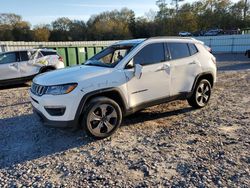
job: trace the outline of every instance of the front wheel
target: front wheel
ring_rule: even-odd
[[[122,114],[120,106],[113,100],[105,97],[99,97],[92,99],[87,105],[86,110],[85,108],[84,112],[82,124],[88,135],[92,136],[92,137],[100,139],[108,137],[112,135],[119,127],[121,123],[122,119]]]
[[[210,99],[211,95],[211,85],[209,81],[205,79],[203,79],[197,84],[193,93],[191,97],[188,99],[187,100],[190,105],[195,108],[201,108],[205,107],[208,103]]]

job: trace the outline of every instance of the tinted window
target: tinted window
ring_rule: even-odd
[[[58,54],[56,52],[48,51],[42,51],[40,52],[44,55],[43,56],[56,55]]]
[[[188,44],[189,46],[191,56],[192,55],[196,54],[197,52],[198,54],[198,50],[196,46],[195,45],[195,44],[190,43]]]
[[[20,52],[20,61],[28,61],[29,59],[29,55],[28,57],[27,51],[24,51]]]
[[[86,65],[98,66],[109,67],[113,67],[119,63],[130,51],[133,47],[134,46],[127,46],[113,45],[115,46],[111,46],[105,49],[88,60],[85,64]]]
[[[190,54],[188,46],[186,43],[168,43],[169,50],[171,54],[172,59],[177,59],[184,58],[190,56]]]
[[[12,53],[5,53],[0,55],[0,64],[13,63],[17,61],[16,53],[14,52]]]
[[[134,64],[148,65],[151,64],[162,62],[165,60],[164,51],[164,47],[163,43],[157,43],[155,44],[151,44],[143,48],[134,58]]]
[[[41,52],[39,52],[37,56],[37,59],[44,57],[43,56]]]

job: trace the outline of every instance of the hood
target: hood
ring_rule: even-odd
[[[40,85],[44,85],[48,86],[53,85],[57,85],[69,83],[77,83],[83,80],[84,80],[106,74],[110,73],[113,70],[110,68],[93,66],[81,65],[83,66],[78,66],[57,70],[53,71],[36,76],[33,81],[34,82]]]

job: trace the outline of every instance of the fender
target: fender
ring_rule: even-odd
[[[195,88],[196,85],[199,79],[203,76],[207,75],[211,75],[214,81],[214,77],[212,73],[213,72],[207,71],[209,72],[203,72],[197,75],[194,81],[191,91],[188,96],[189,97],[191,97],[193,95]],[[212,86],[214,83],[211,83]]]
[[[107,89],[102,89],[93,91],[88,93],[83,96],[80,102],[76,113],[74,122],[79,122],[80,118],[80,117],[84,111],[84,110],[87,100],[94,96],[98,96],[102,94],[104,94],[104,96],[108,94],[112,94],[110,93],[115,92],[121,97],[121,101],[124,108],[126,108],[122,110],[125,111],[128,109],[128,105],[126,101],[126,99],[122,91],[118,88],[105,88]]]

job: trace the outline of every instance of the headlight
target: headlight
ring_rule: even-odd
[[[78,84],[74,83],[72,84],[59,85],[55,86],[48,86],[47,90],[45,94],[52,95],[60,95],[67,94],[71,92],[76,88]]]

